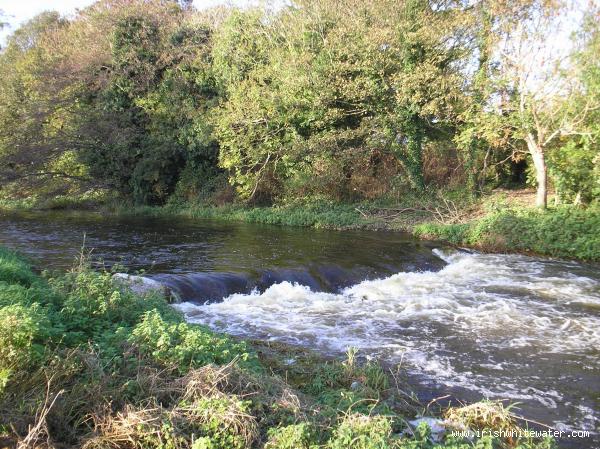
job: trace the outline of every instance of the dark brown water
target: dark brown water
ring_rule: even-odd
[[[189,319],[235,335],[282,341],[336,354],[353,345],[366,355],[377,356],[389,364],[403,363],[425,395],[449,393],[471,401],[485,397],[519,402],[521,414],[561,429],[597,431],[600,420],[600,273],[597,266],[510,255],[489,255],[449,250],[432,243],[423,243],[398,233],[340,232],[178,219],[115,218],[94,214],[32,213],[0,218],[0,244],[16,248],[30,255],[42,269],[69,268],[85,240],[85,247],[108,266],[119,262],[130,271],[144,269],[147,275],[170,286],[183,300],[178,306]],[[597,432],[592,439],[566,441],[572,447],[600,447]]]

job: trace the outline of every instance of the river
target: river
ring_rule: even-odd
[[[342,232],[171,218],[118,218],[92,213],[27,213],[0,217],[0,244],[25,252],[43,269],[62,269],[70,267],[84,245],[97,264],[119,264],[131,272],[141,270],[145,275],[167,284],[181,300],[174,306],[184,312],[189,321],[206,324],[217,330],[244,337],[274,340],[315,349],[334,356],[356,346],[363,355],[379,358],[388,365],[401,364],[423,397],[447,394],[470,401],[486,397],[519,403],[517,413],[560,429],[589,430],[593,435],[590,444],[600,445],[598,430],[600,426],[600,268],[596,265],[512,255],[486,254],[451,249],[439,243],[419,241],[400,233],[360,231]]]

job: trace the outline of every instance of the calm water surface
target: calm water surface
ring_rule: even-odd
[[[70,267],[84,243],[95,259],[109,266],[118,263],[130,271],[144,270],[147,275],[170,286],[182,300],[177,306],[189,319],[235,335],[273,340],[309,347],[331,354],[343,353],[350,345],[359,348],[363,354],[379,357],[388,364],[403,364],[425,396],[449,393],[469,401],[486,397],[520,403],[520,414],[559,428],[592,431],[595,436],[590,440],[571,441],[570,447],[600,447],[597,431],[600,424],[600,271],[598,266],[509,255],[487,255],[451,250],[434,243],[422,243],[399,233],[324,231],[180,219],[116,218],[87,213],[29,213],[0,217],[0,244],[22,250],[35,260],[39,268],[61,269]]]

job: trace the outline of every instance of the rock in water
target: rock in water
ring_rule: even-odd
[[[428,417],[420,417],[416,419],[408,422],[415,428],[420,424],[424,422],[428,425],[431,430],[431,437],[434,442],[442,441],[441,440],[443,436],[446,431],[445,421],[436,418]]]
[[[139,295],[145,295],[149,293],[158,293],[169,299],[173,299],[173,295],[169,288],[157,281],[146,277],[127,274],[125,273],[115,273],[112,279],[131,289],[131,291]]]

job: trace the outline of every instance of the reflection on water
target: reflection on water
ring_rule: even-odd
[[[232,292],[249,292],[255,287],[262,288],[286,280],[299,282],[318,290],[332,291],[368,279],[372,279],[397,272],[442,268],[446,264],[431,252],[434,245],[417,241],[404,234],[353,231],[343,232],[208,221],[193,221],[180,218],[166,219],[141,217],[117,218],[90,213],[63,213],[29,213],[0,217],[0,244],[16,248],[38,260],[42,268],[62,269],[71,267],[83,244],[96,260],[110,266],[119,263],[131,271],[142,270],[173,287],[185,299],[220,299]]]
[[[63,268],[70,265],[86,234],[86,245],[109,265],[119,262],[131,269],[148,269],[149,275],[171,286],[185,302],[178,305],[190,321],[204,323],[216,329],[243,336],[277,340],[339,354],[352,345],[389,363],[406,362],[421,386],[473,400],[483,397],[502,398],[521,403],[522,414],[558,427],[595,431],[600,423],[600,273],[597,266],[519,256],[473,254],[436,249],[434,244],[419,242],[400,234],[388,233],[319,231],[203,221],[131,219],[116,220],[95,215],[30,215],[2,219],[0,243],[27,251],[45,268]]]

